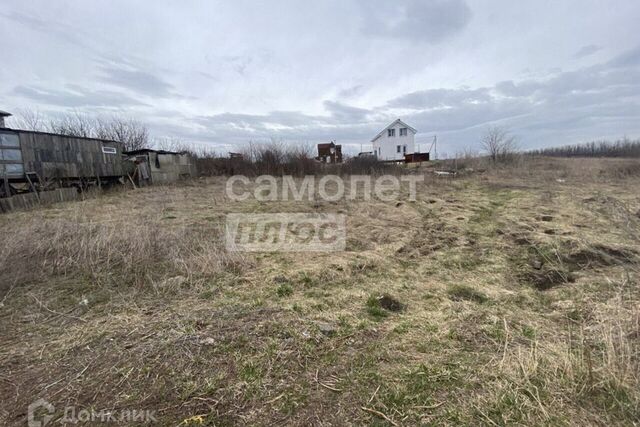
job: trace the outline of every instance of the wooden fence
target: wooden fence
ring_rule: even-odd
[[[58,189],[36,193],[29,193],[21,194],[6,198],[0,198],[0,212],[9,212],[15,210],[27,210],[38,206],[52,204],[52,203],[77,200],[79,196],[76,188],[61,188]]]

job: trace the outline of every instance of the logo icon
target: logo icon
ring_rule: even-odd
[[[336,214],[304,213],[275,213],[273,214],[228,214],[226,225],[226,246],[228,251],[259,252],[319,252],[344,251],[346,244],[345,216]]]
[[[40,398],[32,403],[28,407],[28,422],[27,420],[28,427],[44,427],[52,420],[55,409],[53,405],[44,399]]]

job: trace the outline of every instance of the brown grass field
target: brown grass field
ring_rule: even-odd
[[[222,176],[178,185],[112,192],[82,201],[0,216],[0,425],[26,425],[27,405],[41,397],[55,405],[53,426],[63,418],[66,406],[118,411],[147,410],[155,412],[156,425],[514,425],[640,425],[640,167],[637,160],[542,160],[530,159],[505,168],[475,169],[454,177],[435,177],[428,165],[416,201],[264,202],[226,200]],[[335,212],[347,214],[347,251],[335,253],[226,253],[223,242],[225,214],[233,212]],[[401,302],[402,309],[394,312],[379,302],[382,294]]]

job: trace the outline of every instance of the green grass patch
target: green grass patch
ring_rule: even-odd
[[[388,312],[381,307],[380,301],[377,295],[371,295],[367,300],[366,305],[367,313],[375,319],[379,321],[388,316]]]
[[[278,297],[285,297],[289,296],[293,294],[293,288],[290,284],[286,283],[281,283],[276,289],[276,293]]]

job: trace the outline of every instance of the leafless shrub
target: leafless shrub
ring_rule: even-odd
[[[348,158],[340,170],[340,174],[345,175],[374,175],[407,173],[407,170],[394,163],[386,163],[378,161],[374,156],[362,156],[358,157]]]
[[[457,171],[467,169],[477,169],[482,167],[486,167],[486,162],[484,158],[477,152],[470,149],[466,149],[456,153],[455,157],[451,159],[444,160],[442,163],[450,169]]]
[[[300,176],[310,174],[314,174],[319,171],[321,165],[313,159],[313,147],[302,144],[286,144],[280,141],[274,141],[267,144],[257,144],[251,143],[241,151],[244,160],[250,162],[255,174],[286,175],[293,175]]]
[[[163,138],[154,138],[151,140],[151,144],[155,150],[156,149],[177,152],[186,152],[195,157],[209,157],[207,156],[215,157],[216,155],[215,151],[194,146],[185,142],[179,138],[171,137],[165,137]]]
[[[44,116],[41,112],[37,110],[25,109],[21,109],[10,119],[14,126],[20,129],[28,130],[33,131],[47,131],[46,120]]]
[[[297,176],[331,174],[345,175],[356,174],[368,174],[399,173],[404,170],[396,165],[380,162],[374,157],[356,157],[350,158],[344,155],[344,162],[340,164],[327,164],[317,161],[314,156],[314,147],[304,144],[288,144],[278,141],[273,141],[266,144],[260,144],[250,143],[240,151],[241,157],[224,158],[216,157],[214,153],[194,153],[200,173],[207,176],[240,174],[250,176],[266,174],[277,176],[288,175]]]
[[[492,126],[487,129],[481,140],[481,146],[486,151],[493,162],[504,161],[512,157],[517,150],[517,142],[515,137],[511,135],[507,129],[497,126]]]

